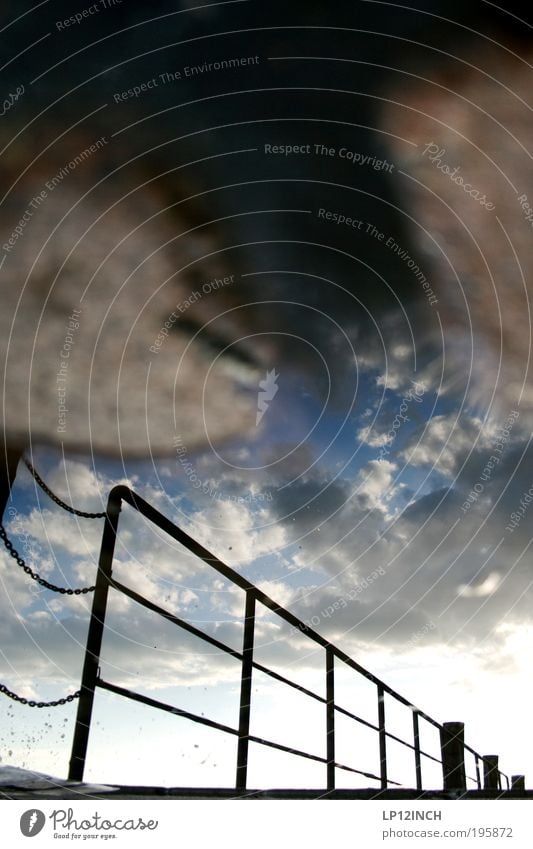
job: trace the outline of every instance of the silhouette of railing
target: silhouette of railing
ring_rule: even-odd
[[[412,753],[416,791],[423,791],[422,766],[424,759],[442,765],[445,789],[466,789],[465,778],[471,779],[479,790],[484,786],[502,790],[502,778],[510,789],[509,777],[499,770],[494,756],[483,756],[462,741],[461,723],[441,724],[401,695],[217,558],[126,486],[117,486],[110,492],[101,547],[98,574],[90,622],[70,764],[69,779],[83,780],[95,692],[98,688],[237,737],[236,791],[247,790],[248,744],[253,743],[326,765],[326,791],[335,791],[335,771],[339,769],[378,782],[381,790],[401,785],[388,776],[387,741],[394,741]],[[238,727],[234,728],[103,680],[98,673],[108,594],[111,587],[164,619],[241,662],[240,702]],[[149,600],[112,577],[112,565],[122,501],[126,503],[233,584],[244,590],[246,598],[242,652],[237,651]],[[326,717],[326,758],[250,734],[252,676],[254,669],[287,686],[324,706]],[[325,651],[325,697],[303,686],[254,660],[255,606],[259,602]],[[379,772],[375,773],[356,769],[337,760],[335,732],[337,714],[376,732],[379,749]],[[335,701],[335,661],[340,662],[375,686],[377,703],[377,725],[350,711]],[[412,711],[412,740],[406,740],[386,729],[385,695]],[[443,757],[436,757],[421,748],[420,729],[422,721],[439,730]],[[476,776],[464,776],[464,750],[474,757]],[[452,745],[460,738],[459,765]],[[462,768],[463,780],[455,778]],[[461,726],[459,733],[452,726]]]

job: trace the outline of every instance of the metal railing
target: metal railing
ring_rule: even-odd
[[[454,787],[466,790],[466,778],[472,779],[478,789],[490,787],[501,791],[503,781],[510,787],[509,777],[500,772],[492,756],[482,756],[461,739],[459,759],[467,752],[474,757],[475,776],[463,774],[462,780],[456,779],[457,765],[443,762],[450,759],[450,726],[461,724],[453,723],[442,725],[374,675],[216,557],[127,487],[118,485],[110,492],[101,547],[98,573],[87,642],[68,778],[83,781],[95,692],[98,688],[237,737],[236,791],[246,791],[249,743],[254,743],[322,764],[326,767],[326,792],[335,790],[336,769],[358,775],[377,783],[380,790],[403,785],[389,777],[387,749],[388,741],[395,741],[411,753],[415,790],[423,791],[422,766],[425,760],[442,765],[445,790]],[[133,601],[237,660],[241,662],[240,706],[238,728],[229,726],[103,680],[99,670],[109,588],[122,593]],[[112,567],[122,501],[126,503],[230,582],[243,590],[246,598],[242,651],[237,651],[186,621],[161,607],[112,577]],[[255,669],[324,706],[326,723],[325,757],[250,734],[252,678]],[[254,640],[257,602],[263,605],[325,651],[325,697],[254,660]],[[335,729],[337,716],[343,716],[377,734],[378,767],[375,773],[357,769],[338,760]],[[377,722],[372,722],[338,704],[335,697],[335,675],[336,661],[375,686],[377,705]],[[385,696],[391,697],[412,712],[412,738],[408,741],[387,730]],[[424,722],[438,730],[441,736],[442,756],[438,757],[422,749],[420,729]],[[451,739],[452,746],[457,735]]]

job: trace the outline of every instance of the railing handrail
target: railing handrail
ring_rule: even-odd
[[[246,785],[248,742],[260,743],[326,764],[328,769],[328,789],[334,788],[334,773],[337,768],[360,774],[381,782],[382,788],[398,783],[387,777],[386,739],[390,738],[415,752],[417,789],[421,789],[421,756],[441,764],[442,760],[421,750],[419,736],[419,719],[423,720],[443,732],[443,725],[423,711],[285,608],[226,564],[127,486],[118,484],[109,493],[96,588],[82,680],[82,688],[72,752],[70,777],[82,780],[95,687],[99,686],[110,691],[238,736],[237,787],[242,790]],[[241,695],[241,709],[238,729],[230,728],[102,680],[98,673],[108,588],[113,588],[179,627],[189,632],[242,662]],[[156,604],[112,577],[112,563],[122,501],[126,503],[166,533],[190,552],[246,593],[245,631],[243,652],[239,652]],[[259,738],[249,734],[250,704],[250,686],[252,669],[257,669],[325,704],[327,712],[327,757],[323,758]],[[253,657],[253,640],[255,621],[255,605],[258,601],[326,651],[326,698],[255,661]],[[379,776],[338,763],[335,758],[334,735],[334,717],[336,711],[370,728],[379,734],[381,771]],[[378,701],[378,723],[374,724],[348,711],[335,701],[333,678],[335,657],[377,687]],[[385,729],[384,694],[409,708],[413,715],[414,745]],[[484,757],[467,744],[463,748],[475,757],[477,778],[466,776],[481,786],[479,763],[484,763]],[[498,769],[498,776],[505,779],[509,788],[509,777]]]
[[[284,608],[265,593],[222,561],[215,555],[174,524],[139,495],[124,485],[119,485],[112,489],[109,496],[109,502],[125,501],[161,528],[190,551],[221,574],[244,590],[253,593],[256,600],[263,604],[290,624],[325,649],[332,650],[336,657],[377,686],[412,710],[416,710],[418,715],[437,728],[442,727],[439,723],[368,670],[355,661],[349,655],[308,626],[296,616]]]

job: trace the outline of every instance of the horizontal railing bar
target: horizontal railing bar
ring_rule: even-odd
[[[254,735],[249,735],[249,741],[251,742],[279,750],[294,755],[325,764],[327,764],[327,759],[323,757],[316,755],[278,743],[261,738]]]
[[[245,591],[252,593],[257,600],[306,636],[326,649],[332,650],[335,657],[376,685],[380,686],[386,693],[411,709],[416,708],[412,703],[355,661],[348,655],[308,626],[296,616],[285,609],[227,565],[174,524],[137,494],[124,485],[118,485],[110,491],[108,506],[120,509],[120,502],[124,501],[144,516],[209,566]],[[440,729],[441,725],[421,710],[417,708],[419,716]]]
[[[386,736],[391,738],[414,751],[416,746],[398,737],[391,732],[385,731]],[[442,760],[431,755],[427,753],[420,749],[420,754],[442,765]]]
[[[377,732],[379,728],[368,721],[352,713],[339,705],[335,705],[335,710],[360,723],[368,727]]]
[[[231,655],[235,658],[241,660],[242,654],[234,650],[183,620],[141,596],[133,590],[112,578],[109,585],[122,592],[133,600],[163,617],[169,621],[203,639],[215,647]],[[253,663],[254,668],[322,703],[326,702],[325,698],[258,663]],[[335,710],[375,731],[379,731],[378,727],[358,716],[335,704]],[[415,746],[387,731],[385,735],[414,751]],[[428,754],[422,753],[427,757],[440,762]]]
[[[258,670],[283,683],[293,688],[322,703],[326,704],[326,699],[310,690],[290,680],[268,668],[258,663],[254,662],[253,667]]]
[[[420,750],[420,754],[425,757],[441,765],[442,765],[442,760],[436,757],[429,754],[422,750]]]
[[[429,724],[436,728],[440,730],[442,728],[442,724],[418,709],[415,705],[408,705],[413,711],[418,713],[420,718],[424,719]]]
[[[99,678],[96,684],[101,688],[130,699],[159,709],[233,735],[238,735],[238,731],[230,727],[167,704],[111,683]],[[250,736],[249,740],[273,748],[292,754],[326,764],[327,760],[321,757],[254,736]],[[380,781],[379,777],[374,775],[336,762],[334,767]],[[387,736],[411,748],[414,747],[387,731]],[[441,764],[439,759],[421,750],[420,755]],[[335,707],[355,720],[357,718],[338,706]],[[473,776],[466,776],[472,781],[478,782]],[[504,773],[500,773],[502,777],[506,777]],[[401,785],[389,780],[390,783]]]
[[[242,654],[201,630],[140,595],[130,588],[115,579],[110,579],[110,586],[126,595],[136,602],[166,619],[177,626],[186,630],[217,648],[229,654],[238,660],[242,660]],[[312,691],[292,681],[262,665],[254,662],[254,668],[292,687],[321,702],[325,702],[325,699]]]
[[[336,710],[350,718],[368,727],[374,731],[379,732],[379,728],[371,723],[335,704],[335,710]],[[414,751],[416,746],[398,737],[391,732],[385,731],[386,736],[400,743],[410,749]],[[427,753],[420,749],[420,754],[437,762],[437,763],[441,763],[440,759],[435,758]]]
[[[335,768],[361,775],[363,776],[380,782],[380,777],[374,775],[360,770],[337,763],[335,763]],[[390,780],[389,779],[388,783],[393,784],[397,786],[402,786],[400,783]]]
[[[398,737],[394,734],[391,732],[385,731],[385,735],[395,741],[414,751],[416,747],[412,744],[403,739]]]
[[[140,595],[130,588],[113,578],[109,581],[111,587],[123,593],[144,607],[160,615],[175,625],[184,629],[237,659],[242,661],[242,653],[229,647],[201,630]],[[262,665],[254,662],[254,668],[307,695],[323,703],[326,701],[323,697]]]
[[[269,747],[324,764],[328,763],[327,759],[319,756],[304,752],[300,750],[254,736],[250,736],[249,741]],[[379,777],[373,774],[361,771],[343,764],[335,762],[334,767],[346,771],[379,781]],[[396,782],[390,782],[396,784],[401,785]]]
[[[130,588],[115,579],[110,579],[110,586],[123,593],[139,604],[156,613],[176,625],[190,632],[219,649],[231,655],[237,659],[242,660],[242,654],[234,650],[202,631],[143,597]],[[325,698],[260,664],[254,662],[253,665],[255,669],[293,688],[322,703],[326,703]],[[380,730],[371,723],[339,706],[335,705],[335,709],[354,720],[376,731]],[[414,747],[387,731],[387,735],[410,748]]]
[[[335,710],[336,710],[350,718],[368,727],[374,731],[379,732],[379,728],[371,723],[335,704]],[[415,750],[415,746],[398,737],[391,732],[385,731],[385,735],[393,739],[412,750]],[[434,757],[420,749],[420,754],[438,763],[442,763],[439,759]]]
[[[107,682],[102,679],[98,679],[98,686],[120,695],[172,713],[209,726],[228,733],[237,734],[237,730],[231,728],[164,703]],[[259,664],[254,664],[255,668],[304,692],[325,704],[325,699],[313,693]],[[265,745],[278,746],[283,750],[301,756],[327,763],[326,759],[321,759],[315,756],[285,747],[280,744],[270,743],[259,738],[253,738],[255,742],[261,742]],[[354,720],[368,726],[375,731],[379,731],[377,727],[339,706],[335,705],[336,710]],[[390,732],[386,732],[387,736],[414,750],[413,746]],[[421,750],[421,755],[440,763],[437,759]],[[343,765],[336,765],[336,768],[344,769]],[[360,772],[351,768],[345,767],[351,771]],[[369,777],[371,774],[359,773]]]
[[[242,660],[242,654],[232,649],[209,635],[170,613],[157,605],[141,596],[133,590],[112,578],[109,585],[122,592],[133,600],[163,617],[174,624],[190,632],[219,649],[229,654],[238,660]],[[325,698],[258,663],[253,662],[254,668],[322,703],[326,702]],[[335,704],[335,710],[375,731],[379,731],[378,727],[358,716]],[[387,731],[385,735],[414,751],[415,746]],[[423,753],[427,757],[440,762],[431,756]]]
[[[398,786],[398,787],[407,788],[411,789],[410,786],[402,782],[397,782],[389,778],[388,777],[387,782],[388,784],[392,784]]]
[[[477,756],[480,760],[484,757],[482,755],[467,744],[465,742],[464,747],[464,749],[469,752],[475,757]]]
[[[212,645],[218,649],[232,656],[236,659],[241,660],[243,655],[236,650],[232,649],[223,643],[180,618],[160,607],[156,604],[145,598],[112,577],[109,582],[111,587],[123,593],[137,603],[157,614],[161,616],[170,622],[180,627]]]
[[[238,735],[238,730],[178,708],[127,689],[110,683],[98,677],[96,684],[99,687],[124,697],[173,714],[233,735]]]
[[[164,711],[238,737],[238,730],[209,719],[205,718],[154,699],[98,678],[96,683],[98,687],[118,695]],[[322,757],[255,736],[249,735],[249,741],[321,763],[327,764],[327,760]],[[337,762],[334,767],[377,780],[380,779],[376,776]]]
[[[123,500],[209,566],[245,591],[253,594],[254,598],[310,639],[324,648],[331,650],[337,659],[380,688],[391,697],[412,710],[416,710],[420,719],[424,720],[436,728],[441,729],[442,725],[359,664],[339,648],[331,643],[240,575],[179,528],[142,498],[127,487],[120,485],[111,490],[108,501],[108,510],[119,509]],[[111,578],[110,585],[154,612],[237,659],[243,659],[241,654],[141,596],[121,583]],[[326,701],[317,694],[264,667],[254,663],[254,667],[321,702]],[[371,724],[335,705],[335,709],[376,730]],[[482,756],[471,747],[465,744],[465,750],[482,760]],[[387,735],[414,750],[413,746],[387,732]],[[422,752],[423,756],[440,763],[437,758]],[[508,782],[508,776],[502,772],[498,773]]]

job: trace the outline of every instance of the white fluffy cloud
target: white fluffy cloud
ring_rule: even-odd
[[[211,551],[230,564],[245,566],[263,555],[275,552],[285,544],[286,536],[284,528],[271,520],[267,510],[252,512],[246,504],[221,500],[194,514],[184,529]]]
[[[443,644],[455,638],[464,647],[489,638],[504,619],[516,625],[527,618],[531,595],[529,574],[519,548],[521,529],[501,543],[503,519],[527,481],[517,477],[489,523],[483,517],[506,482],[506,466],[502,463],[477,504],[465,515],[461,510],[465,489],[412,492],[398,505],[406,484],[397,480],[398,467],[388,460],[369,460],[350,481],[305,475],[292,486],[277,490],[272,481],[273,499],[258,506],[221,499],[183,515],[181,499],[147,487],[140,493],[228,565],[249,575],[275,600],[306,620],[318,617],[317,629],[354,652],[364,645],[421,646],[415,635],[429,623],[435,624],[424,636],[423,644]],[[243,594],[126,506],[121,516],[115,563],[116,576],[150,599],[223,639],[222,634],[238,648],[242,635]],[[5,656],[19,669],[28,668],[30,676],[74,676],[79,670],[90,601],[87,597],[65,598],[28,590],[31,585],[21,571],[8,579],[11,602],[6,605],[3,625]],[[102,522],[76,520],[52,505],[41,512],[32,506],[19,512],[17,528],[25,532],[35,548],[38,568],[52,580],[80,585],[94,582]],[[212,664],[208,656],[187,664],[182,653],[173,651],[173,639],[155,616],[139,613],[138,605],[113,592],[109,604],[114,626],[108,647],[114,664],[129,681],[128,656],[134,636],[137,640],[135,655],[152,687],[161,681],[161,670],[180,678],[208,680]],[[463,473],[467,490],[478,475],[494,432],[480,432],[478,419],[467,419],[455,428],[452,416],[438,416],[428,424],[419,448],[415,439],[410,450],[416,454],[409,468],[418,469],[429,463],[450,474],[458,468],[474,434],[481,437]],[[72,462],[53,468],[48,478],[64,498],[92,510],[116,481],[88,472],[82,463]],[[272,657],[289,657],[294,649],[263,616],[264,634]],[[29,665],[24,660],[24,641],[41,647]],[[4,555],[1,568],[12,576],[14,566]],[[144,628],[155,649],[138,638]],[[509,449],[508,462],[512,465],[519,445]],[[192,642],[181,643],[193,656]]]
[[[370,426],[365,426],[358,431],[357,438],[360,442],[366,444],[371,447],[376,448],[382,447],[391,443],[393,437],[386,433],[380,433],[378,432]]]
[[[452,476],[456,474],[461,463],[469,452],[476,448],[486,448],[491,434],[483,426],[483,422],[479,418],[464,416],[460,420],[456,414],[434,416],[412,438],[408,447],[400,454],[406,462],[414,466],[429,466],[447,476]]]

